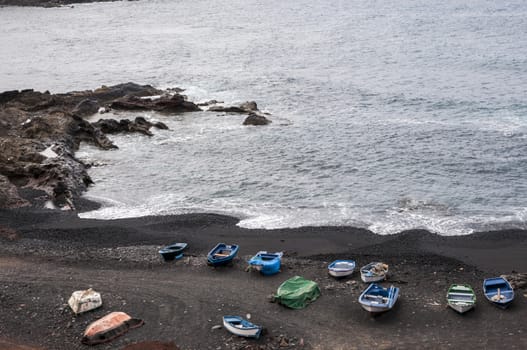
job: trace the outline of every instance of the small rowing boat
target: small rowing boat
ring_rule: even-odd
[[[239,316],[223,316],[223,324],[226,329],[233,334],[244,337],[254,338],[258,339],[262,331],[263,327],[255,325]]]
[[[264,275],[272,275],[277,273],[280,271],[281,261],[283,254],[282,252],[270,253],[264,251],[260,251],[248,261],[249,265]]]
[[[497,277],[493,278],[489,278],[484,280],[483,285],[483,289],[485,296],[490,302],[499,307],[503,309],[507,308],[511,304],[514,299],[514,291],[511,285],[505,278],[501,277]]]
[[[188,244],[186,243],[176,243],[169,245],[159,250],[159,252],[165,261],[171,261],[175,259],[178,260],[182,258],[183,256],[183,252],[186,248]]]
[[[392,286],[388,288],[383,288],[383,287],[372,282],[361,294],[358,300],[362,307],[367,311],[373,314],[381,313],[392,309],[399,296],[399,288]]]
[[[209,264],[215,266],[224,265],[229,263],[233,260],[237,253],[239,249],[238,245],[231,244],[219,243],[208,253],[207,259]]]
[[[448,305],[453,309],[461,314],[462,314],[474,308],[476,301],[476,296],[471,286],[470,285],[452,284],[448,290],[446,297]]]
[[[351,275],[354,271],[356,265],[355,261],[351,260],[336,260],[334,261],[328,265],[328,273],[332,276],[338,278],[345,277]]]
[[[362,267],[360,271],[362,280],[367,283],[376,282],[380,281],[385,280],[388,273],[388,265],[381,262],[372,262]]]

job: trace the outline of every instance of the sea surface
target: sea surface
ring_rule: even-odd
[[[527,1],[348,0],[344,1],[256,0],[147,0],[130,2],[97,3],[58,8],[0,8],[0,91],[27,88],[57,92],[88,89],[130,81],[162,87],[181,87],[193,102],[215,99],[231,104],[255,99],[260,109],[272,114],[270,127],[242,127],[243,116],[204,112],[165,116],[154,113],[120,113],[112,117],[129,119],[139,115],[167,123],[171,130],[153,130],[155,136],[119,135],[111,137],[120,150],[102,151],[85,144],[77,156],[96,165],[89,171],[95,183],[85,195],[104,204],[100,210],[84,213],[83,217],[108,218],[198,212],[230,214],[241,218],[240,226],[254,228],[342,225],[365,227],[383,235],[420,227],[445,235],[460,235],[482,230],[527,227]]]

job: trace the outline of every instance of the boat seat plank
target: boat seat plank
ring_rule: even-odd
[[[214,256],[215,257],[227,257],[231,255],[229,254],[219,253],[215,253]]]

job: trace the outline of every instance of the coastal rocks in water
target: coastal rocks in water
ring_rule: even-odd
[[[244,114],[258,111],[257,105],[256,102],[252,101],[247,101],[238,106],[226,106],[216,105],[212,106],[207,110],[209,111],[216,112],[237,113]]]
[[[251,125],[258,126],[263,125],[267,125],[272,122],[264,116],[254,113],[250,113],[246,119],[244,120],[243,125]]]
[[[72,112],[72,113],[77,115],[81,117],[84,117],[92,115],[98,112],[100,107],[97,101],[92,99],[84,99],[75,106]]]
[[[185,95],[180,95],[181,89],[159,90],[149,85],[141,85],[133,83],[126,83],[113,86],[103,86],[94,90],[76,91],[64,93],[52,94],[48,91],[40,92],[30,89],[18,91],[7,91],[0,94],[0,207],[8,208],[32,205],[39,207],[59,207],[63,209],[76,209],[76,202],[82,203],[80,196],[92,182],[87,173],[89,166],[76,158],[75,152],[83,141],[104,149],[117,148],[105,134],[121,132],[136,132],[151,136],[150,128],[169,129],[161,122],[153,123],[140,116],[133,121],[106,119],[91,123],[82,118],[100,112],[105,112],[110,109],[132,111],[156,111],[162,113],[178,113],[202,110],[197,105],[187,100]],[[248,114],[253,113],[258,114],[256,102],[247,102],[234,109]],[[266,122],[257,117],[252,125],[261,125]]]
[[[91,124],[95,127],[98,128],[103,132],[107,134],[111,134],[123,132],[137,132],[146,135],[150,136],[154,135],[148,130],[152,127],[155,127],[161,129],[169,129],[165,124],[160,122],[152,123],[148,121],[142,117],[137,117],[133,122],[127,119],[123,119],[118,121],[113,119],[103,119]]]
[[[118,110],[151,110],[163,113],[176,113],[192,111],[200,111],[199,107],[195,104],[186,100],[186,98],[182,95],[177,94],[173,95],[164,95],[158,98],[151,98],[132,96],[126,96],[115,101],[110,104],[110,108]]]

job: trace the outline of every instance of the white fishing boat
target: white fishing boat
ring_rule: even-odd
[[[223,316],[223,324],[226,329],[233,334],[244,337],[254,338],[258,339],[262,331],[263,327],[255,325],[239,316]]]
[[[392,309],[399,296],[399,288],[392,286],[388,288],[383,288],[382,286],[372,283],[360,295],[358,300],[362,307],[367,311],[374,314],[381,313]]]
[[[386,279],[388,272],[388,265],[384,263],[380,262],[373,262],[362,267],[360,271],[361,273],[361,278],[364,282],[368,283],[381,281]]]
[[[356,265],[354,260],[337,260],[332,262],[332,263],[328,265],[328,273],[332,276],[338,278],[345,277],[351,275],[354,271]]]
[[[450,307],[461,314],[466,312],[474,308],[476,301],[476,296],[473,290],[470,285],[466,285],[452,284],[447,293],[447,302]]]

